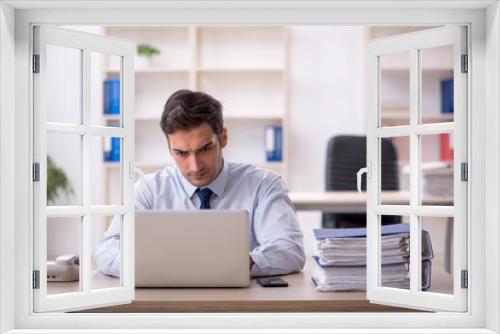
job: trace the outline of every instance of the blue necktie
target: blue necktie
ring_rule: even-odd
[[[201,202],[200,207],[200,209],[210,209],[210,205],[209,201],[212,194],[213,193],[211,189],[207,188],[202,189],[198,188],[196,191],[196,192],[199,197]]]

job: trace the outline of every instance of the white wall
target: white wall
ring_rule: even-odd
[[[289,186],[291,191],[308,192],[323,191],[325,187],[326,146],[330,137],[340,134],[364,134],[364,63],[365,31],[363,27],[333,27],[291,27],[289,35],[289,170]],[[313,246],[312,229],[320,226],[321,214],[314,212],[299,212],[299,217],[305,236],[306,250],[309,254]]]

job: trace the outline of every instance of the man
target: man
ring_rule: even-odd
[[[168,148],[175,161],[175,165],[145,176],[135,187],[135,208],[161,210],[169,209],[180,210],[215,209],[248,210],[251,230],[250,236],[249,265],[252,276],[259,276],[283,274],[302,270],[305,262],[302,235],[293,207],[282,179],[271,172],[246,164],[228,162],[223,159],[222,150],[228,143],[227,129],[223,125],[222,104],[208,94],[186,90],[178,90],[166,102],[161,119],[161,127],[166,137]],[[119,276],[120,264],[120,221],[115,219],[103,239],[97,246],[96,255],[96,266],[105,274]]]

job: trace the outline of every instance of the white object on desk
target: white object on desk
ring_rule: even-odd
[[[59,256],[53,261],[47,261],[47,281],[60,282],[71,282],[79,280],[79,272],[78,255],[67,254]]]

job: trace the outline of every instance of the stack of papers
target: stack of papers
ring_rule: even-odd
[[[449,196],[453,195],[453,164],[448,162],[440,161],[430,162],[422,163],[421,167],[423,184],[422,188],[424,195],[435,196]],[[409,166],[405,166],[401,172],[409,174]]]
[[[355,266],[366,266],[367,251],[366,250],[366,238],[329,238],[317,241],[317,253],[320,265]],[[399,235],[381,236],[382,258],[382,264],[390,264],[407,262],[409,257],[409,233],[403,233]]]
[[[366,291],[366,265],[354,266],[349,267],[345,266],[333,266],[317,265],[312,274],[312,278],[316,285],[318,291]],[[392,264],[384,265],[383,276],[383,285],[386,286],[404,288],[409,286],[407,263],[396,263]],[[315,257],[316,262],[319,264],[319,257]]]
[[[315,260],[317,264],[312,274],[312,278],[319,291],[366,291],[366,260],[367,256],[366,245],[366,228],[350,228],[348,229],[314,229],[317,245]],[[409,224],[384,225],[381,232],[382,264],[382,286],[401,288],[409,288],[408,266],[410,253],[409,248],[410,237],[409,232]],[[432,248],[429,234],[423,230],[423,251],[422,255],[423,263],[423,289],[428,288],[430,284],[430,260],[432,256]]]

